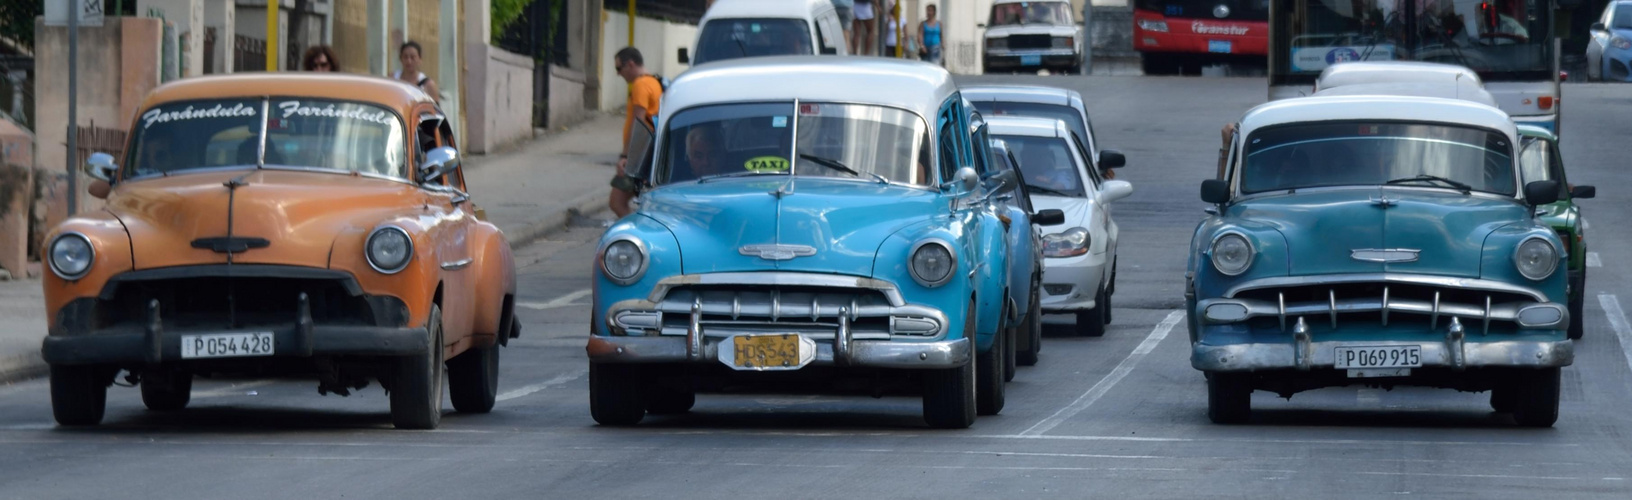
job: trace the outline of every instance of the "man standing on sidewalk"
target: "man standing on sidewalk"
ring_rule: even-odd
[[[615,71],[630,84],[626,118],[623,128],[623,139],[616,173],[611,183],[613,188],[609,197],[609,207],[620,219],[633,211],[629,203],[639,191],[641,180],[628,175],[625,168],[631,163],[627,155],[631,130],[637,119],[648,127],[653,127],[652,118],[658,113],[662,94],[662,84],[655,76],[648,74],[644,68],[642,54],[635,47],[627,47],[615,53]]]

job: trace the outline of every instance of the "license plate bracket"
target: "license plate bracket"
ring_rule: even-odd
[[[184,359],[239,357],[261,357],[274,355],[275,351],[274,336],[272,332],[246,332],[242,333],[230,333],[187,335],[181,336],[180,357]]]
[[[1041,65],[1041,55],[1037,54],[1033,54],[1029,55],[1020,55],[1020,64],[1023,66],[1037,66]]]
[[[726,339],[718,350],[718,358],[720,362],[736,370],[745,371],[766,371],[797,370],[807,365],[815,359],[816,345],[811,339],[792,333],[737,335]]]
[[[1422,367],[1421,345],[1391,345],[1389,346],[1339,346],[1334,348],[1334,368],[1351,370],[1351,376],[1355,376],[1352,371],[1390,370]]]

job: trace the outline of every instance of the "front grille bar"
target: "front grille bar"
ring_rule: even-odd
[[[1219,304],[1242,308],[1221,314],[1217,319],[1207,315],[1208,320],[1226,323],[1238,321],[1253,317],[1275,316],[1282,332],[1294,332],[1293,324],[1304,321],[1303,315],[1327,314],[1333,330],[1339,328],[1339,313],[1378,312],[1383,326],[1387,326],[1393,313],[1419,314],[1428,316],[1431,330],[1438,330],[1441,317],[1448,316],[1461,329],[1461,319],[1480,320],[1480,336],[1489,335],[1492,320],[1519,322],[1519,312],[1535,307],[1548,307],[1548,303],[1519,303],[1496,305],[1492,295],[1485,295],[1482,305],[1444,302],[1444,292],[1435,290],[1431,299],[1396,299],[1390,287],[1384,286],[1378,299],[1363,298],[1339,300],[1334,289],[1328,289],[1325,301],[1287,303],[1286,292],[1277,292],[1273,300],[1224,298],[1204,301],[1203,310]]]

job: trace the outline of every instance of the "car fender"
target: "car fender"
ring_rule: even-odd
[[[490,223],[482,222],[472,226],[469,236],[472,247],[469,253],[474,259],[469,272],[475,282],[474,321],[472,332],[478,337],[477,345],[490,345],[487,340],[479,337],[492,337],[504,343],[513,317],[513,304],[516,288],[516,281],[512,251],[502,231]]]
[[[106,211],[97,211],[77,215],[62,222],[43,238],[39,254],[46,262],[41,263],[46,269],[41,274],[41,284],[44,294],[48,327],[53,330],[57,327],[57,311],[75,299],[98,296],[109,279],[134,268],[129,236],[121,222],[111,213]],[[60,234],[75,233],[83,235],[90,241],[94,252],[92,265],[85,275],[76,280],[65,280],[50,270],[50,245]]]
[[[335,236],[329,260],[329,269],[350,272],[366,294],[394,296],[403,301],[409,311],[409,327],[425,327],[438,288],[443,281],[437,244],[431,232],[436,220],[403,215],[383,218],[371,224],[360,223],[344,230]],[[403,228],[413,242],[414,255],[403,270],[388,274],[375,270],[364,255],[366,239],[375,229],[387,225]]]

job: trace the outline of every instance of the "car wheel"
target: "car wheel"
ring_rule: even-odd
[[[685,413],[691,410],[695,404],[695,392],[689,385],[689,378],[684,371],[684,366],[675,366],[672,372],[647,377],[645,393],[647,413],[658,415],[668,415]]]
[[[926,370],[922,377],[923,389],[923,418],[930,427],[946,429],[963,429],[972,425],[976,417],[976,376],[978,356],[970,356],[970,361],[961,367],[941,369]],[[964,338],[970,339],[969,345],[971,350],[975,350],[975,333],[976,319],[972,313],[965,319]],[[975,301],[970,300],[968,311],[974,311]]]
[[[427,323],[429,343],[425,352],[396,359],[395,375],[390,394],[390,407],[393,423],[397,429],[435,429],[439,424],[441,415],[442,385],[444,361],[443,337],[440,307],[433,304]]]
[[[140,383],[140,390],[143,403],[149,410],[158,411],[174,411],[184,409],[190,401],[190,395],[193,379],[192,373],[161,369],[143,372]]]
[[[591,363],[589,371],[590,395],[590,408],[593,419],[602,425],[615,426],[627,426],[636,424],[642,420],[646,409],[641,382],[640,365]]]
[[[1214,424],[1237,424],[1247,422],[1251,412],[1251,402],[1250,397],[1253,390],[1251,383],[1250,374],[1217,372],[1208,374],[1207,380],[1208,396],[1208,417]]]
[[[1490,405],[1493,410],[1498,413],[1513,413],[1515,406],[1515,392],[1509,387],[1503,386],[1491,389],[1490,400]]]
[[[1040,307],[1038,294],[1034,292],[1031,299],[1029,310],[1021,326],[1020,333],[1030,339],[1027,348],[1016,353],[1016,363],[1021,366],[1034,366],[1039,362],[1042,339],[1041,334]]]
[[[994,339],[992,346],[983,353],[976,351],[978,360],[975,364],[977,373],[976,394],[977,415],[983,416],[996,415],[1001,411],[1006,401],[1003,359],[1007,341],[1000,330],[999,338]]]
[[[1513,400],[1513,418],[1520,426],[1545,428],[1553,426],[1558,416],[1561,380],[1561,370],[1557,368],[1519,372],[1511,382],[1514,391]]]
[[[1101,287],[1096,293],[1095,307],[1077,312],[1077,331],[1080,336],[1099,337],[1105,335],[1107,322],[1106,313],[1109,308],[1108,296]]]
[[[1576,292],[1567,305],[1571,317],[1567,332],[1567,338],[1571,340],[1578,340],[1584,337],[1584,301],[1585,291],[1584,278],[1576,282],[1572,283],[1572,289]]]
[[[50,370],[50,385],[53,414],[58,424],[66,426],[92,426],[100,424],[104,416],[106,403],[106,390],[112,380],[107,368],[92,366],[69,366],[51,365]]]
[[[500,357],[500,345],[496,342],[492,345],[485,347],[474,347],[447,362],[449,392],[454,409],[462,413],[487,413],[492,410],[496,402]]]

